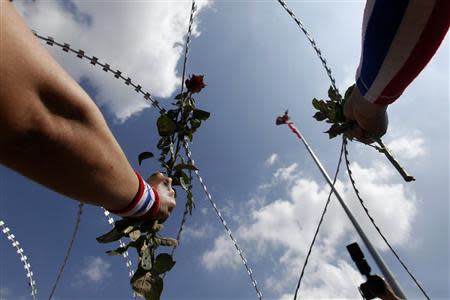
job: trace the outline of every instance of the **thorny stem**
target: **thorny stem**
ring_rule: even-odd
[[[180,116],[183,117],[183,111],[185,100],[191,98],[192,96],[192,92],[189,92],[187,96],[180,99],[180,103],[179,110],[177,114],[177,118],[176,119],[178,124]],[[181,145],[181,140],[179,136],[178,137],[175,149],[175,151],[173,154],[172,159],[174,163],[173,165],[175,165],[176,157],[177,159],[178,155]],[[173,144],[173,142],[177,133],[176,132],[172,134],[171,139],[171,144]],[[168,172],[168,173],[169,178],[172,174],[173,168],[171,168]]]
[[[380,138],[375,138],[374,140],[378,143],[381,148],[382,149],[377,149],[381,152],[385,154],[385,155],[388,159],[401,175],[407,183],[408,182],[415,181],[415,178],[407,173],[397,160],[396,160]]]

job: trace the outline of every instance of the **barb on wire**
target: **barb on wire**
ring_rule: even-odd
[[[76,239],[77,234],[79,230],[79,227],[83,210],[84,203],[80,202],[78,206],[78,208],[75,225],[70,242],[65,255],[63,262],[58,273],[50,294],[48,299],[50,300],[53,296],[55,292],[59,282],[63,274],[64,270],[72,251],[73,245]]]
[[[336,94],[340,95],[339,91],[336,85],[336,81],[332,74],[331,68],[329,67],[327,62],[325,58],[323,57],[322,52],[317,45],[315,41],[310,34],[306,28],[301,20],[295,15],[293,11],[289,8],[284,0],[277,0],[279,3],[291,17],[302,31],[308,40],[315,51],[323,66],[326,71],[329,78],[331,82],[333,89],[338,93]]]
[[[184,58],[182,73],[181,89],[180,94],[182,94],[184,89],[184,84],[186,72],[187,60],[189,51],[189,47],[191,39],[192,31],[192,27],[196,10],[196,5],[195,0],[193,0],[192,3],[190,16],[186,40]]]
[[[17,253],[20,258],[20,259],[24,266],[24,268],[26,272],[26,276],[28,281],[28,285],[30,286],[31,290],[31,295],[34,300],[38,299],[37,298],[37,292],[36,283],[33,277],[33,273],[31,269],[31,266],[28,260],[28,258],[24,253],[24,251],[19,242],[11,231],[9,227],[7,227],[4,221],[0,219],[0,228],[3,233],[11,243],[11,245],[15,248]]]
[[[102,67],[102,70],[106,72],[111,72],[115,78],[120,79],[127,85],[133,87],[135,91],[143,96],[147,100],[155,107],[160,111],[164,111],[159,102],[153,98],[151,94],[143,89],[141,85],[134,83],[130,77],[125,77],[121,71],[112,69],[108,63],[104,63],[100,62],[96,56],[90,56],[86,55],[84,50],[75,50],[67,43],[60,43],[56,41],[50,36],[46,37],[42,35],[35,31],[33,31],[34,35],[38,38],[46,42],[47,45],[60,47],[64,52],[68,53],[70,52],[75,54],[79,59],[85,58],[90,61],[93,66],[98,66]]]
[[[340,152],[339,159],[333,180],[333,182],[325,205],[314,235],[314,236],[310,245],[303,265],[294,296],[294,300],[296,300],[301,284],[302,280],[304,276],[306,267],[317,237],[321,226],[323,222],[326,213],[330,202],[331,202],[331,198],[340,169],[341,164],[344,150],[344,141],[343,139]]]
[[[186,75],[187,60],[189,52],[189,47],[191,39],[193,22],[195,13],[197,9],[196,5],[195,0],[192,1],[190,16],[188,28],[185,47],[183,66],[182,73],[181,87],[180,94],[183,94],[184,88],[184,83]],[[184,228],[189,210],[188,201],[185,205],[185,209],[183,215],[177,235],[176,239],[178,243],[174,245],[171,251],[172,258],[176,249],[180,245],[181,234]],[[171,139],[171,143],[170,147],[172,156],[174,160],[176,159],[175,154],[173,151],[173,139]],[[192,171],[190,169],[189,174],[191,175]],[[186,99],[182,99],[183,102]],[[181,102],[181,107],[183,104]]]
[[[134,272],[132,268],[132,263],[129,257],[129,254],[127,249],[122,255],[126,263],[126,266],[128,270],[128,275],[131,279],[134,273]],[[114,224],[115,222],[110,213],[110,212],[103,208],[102,207],[105,218],[106,216],[107,222],[112,226],[110,227],[114,228]],[[122,239],[120,239],[118,240],[120,247],[124,247],[126,246]]]
[[[226,222],[208,190],[206,185],[197,168],[194,171],[205,193],[207,198],[212,206],[217,216],[220,220],[223,226],[229,237],[233,243],[249,276],[253,286],[256,292],[258,299],[262,300],[262,295],[258,287],[257,282],[254,277],[252,269],[250,268],[246,259],[243,251],[240,247],[238,243]],[[193,158],[192,159],[192,154],[187,139],[184,140],[183,146],[187,152],[188,158],[191,164],[195,166],[195,162]]]
[[[350,167],[350,162],[348,156],[347,144],[347,140],[344,136],[344,142],[343,140],[345,162],[350,181],[352,185],[354,191],[357,197],[367,216],[374,227],[380,236],[402,266],[403,268],[421,291],[426,298],[430,299],[424,289],[409,269],[394,249],[380,229],[371,215],[361,196],[359,191],[356,186],[356,183],[353,177],[353,174]]]

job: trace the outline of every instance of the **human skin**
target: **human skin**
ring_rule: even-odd
[[[130,203],[138,190],[139,180],[121,148],[108,127],[100,111],[88,95],[62,68],[39,43],[9,1],[1,0],[0,5],[0,155],[0,163],[41,184],[55,191],[82,202],[104,207],[111,210],[120,210]],[[161,206],[158,218],[164,221],[176,205],[170,179],[158,173],[149,178],[148,182],[155,187],[160,195]]]
[[[355,126],[347,130],[345,134],[350,138],[354,138],[364,143],[369,144],[374,142],[374,138],[378,138],[384,135],[387,132],[388,124],[387,105],[374,104],[365,99],[360,93],[358,88],[355,87],[351,95],[344,105],[344,114],[347,119],[356,121]]]

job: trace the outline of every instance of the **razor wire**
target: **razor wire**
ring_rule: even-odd
[[[323,66],[331,82],[332,87],[336,91],[338,95],[340,95],[339,91],[336,85],[336,81],[333,75],[332,76],[332,71],[327,62],[325,58],[323,57],[322,52],[318,46],[317,46],[316,42],[312,37],[306,28],[303,23],[294,13],[287,5],[285,1],[281,0],[277,0],[279,3],[291,17],[295,22],[304,34],[310,43],[312,47],[315,51]]]
[[[129,254],[127,249],[122,255],[122,256],[124,259],[125,260],[128,271],[128,275],[130,279],[131,279],[134,274],[134,272],[132,268],[132,263],[129,257]],[[110,227],[114,228],[114,224],[115,222],[110,213],[110,212],[103,208],[102,207],[105,218],[106,216],[107,222],[112,226]],[[118,240],[120,247],[121,247],[125,248],[126,246],[122,239],[120,239]]]
[[[184,83],[186,72],[188,53],[189,55],[189,47],[191,39],[193,22],[195,13],[197,8],[194,0],[192,2],[191,8],[188,28],[185,46],[184,58],[182,72],[181,89],[180,94],[182,94],[184,89]],[[177,233],[177,238],[176,236],[177,244],[171,248],[171,256],[173,257],[174,253],[180,242],[182,232],[185,224],[187,220],[188,210],[188,205],[186,201],[185,207],[179,229]],[[174,160],[176,159],[173,150],[173,144],[171,139],[170,149],[171,153]]]
[[[386,238],[382,233],[380,229],[376,224],[374,220],[369,213],[363,202],[358,190],[356,187],[355,182],[352,176],[349,164],[347,159],[348,155],[347,144],[346,138],[344,136],[344,152],[346,159],[346,164],[352,185],[358,198],[366,213],[372,223],[376,229],[388,246],[391,251],[400,263],[405,270],[409,275],[425,296],[429,299],[428,295],[426,294],[424,290],[416,279],[406,266],[398,255],[390,245]],[[340,98],[340,94],[336,86],[336,82],[332,74],[331,68],[328,65],[326,59],[322,56],[322,52],[318,47],[315,41],[305,27],[300,19],[296,17],[292,10],[288,7],[285,1],[281,0],[277,0],[298,25],[305,35],[314,49],[324,68],[331,82],[333,88],[337,93]]]
[[[64,52],[68,53],[70,52],[76,54],[77,57],[82,58],[87,58],[93,66],[97,65],[102,67],[103,71],[107,72],[109,71],[113,73],[115,78],[121,78],[127,86],[132,86],[135,90],[137,92],[143,95],[145,99],[151,102],[152,106],[156,107],[161,112],[165,111],[161,106],[159,102],[152,97],[150,93],[143,90],[141,85],[135,84],[130,77],[125,78],[120,70],[113,71],[109,64],[100,62],[98,57],[94,56],[88,56],[84,50],[75,50],[71,48],[70,44],[66,43],[60,43],[54,40],[54,38],[49,36],[46,37],[40,34],[36,31],[33,31],[36,37],[46,42],[47,45],[60,47]],[[242,261],[251,280],[252,284],[256,291],[257,295],[260,300],[262,299],[262,295],[258,288],[257,281],[254,279],[253,272],[249,266],[247,261],[243,253],[236,240],[229,229],[227,224],[208,191],[207,188],[197,170],[196,174],[207,196],[222,224],[229,235]],[[188,146],[186,148],[189,154],[191,155],[191,153]]]
[[[26,272],[26,276],[28,280],[28,285],[30,286],[31,290],[31,295],[34,300],[38,299],[37,298],[37,292],[36,283],[33,277],[33,273],[31,269],[31,265],[28,260],[28,258],[24,253],[24,251],[19,242],[11,231],[9,227],[7,227],[4,221],[0,219],[0,229],[1,229],[3,233],[11,243],[11,245],[15,248],[17,253],[20,258],[20,259],[24,266],[24,268]]]
[[[372,224],[380,236],[393,254],[399,262],[403,268],[408,274],[415,284],[420,290],[427,299],[431,299],[427,294],[424,289],[400,257],[394,249],[381,230],[370,213],[361,196],[359,191],[356,186],[356,183],[353,177],[353,174],[350,168],[350,162],[348,156],[347,144],[347,140],[344,136],[344,148],[345,146],[344,154],[346,166],[351,184],[356,195],[364,211]]]
[[[68,53],[70,52],[76,54],[77,57],[81,59],[86,58],[94,66],[98,65],[103,68],[101,69],[106,72],[111,72],[115,78],[120,79],[128,86],[133,87],[136,92],[143,95],[145,99],[149,101],[152,106],[156,107],[160,111],[164,111],[158,101],[154,99],[152,95],[147,91],[143,90],[142,86],[132,81],[131,77],[124,77],[123,72],[117,69],[115,70],[111,68],[110,64],[100,62],[98,57],[94,56],[88,56],[84,50],[75,50],[67,43],[60,43],[54,40],[54,38],[50,36],[46,37],[33,30],[34,35],[38,38],[46,42],[47,45],[53,46],[55,45],[61,48],[64,52]]]
[[[74,242],[75,242],[76,237],[79,230],[79,226],[81,221],[81,217],[83,210],[84,203],[80,202],[79,203],[78,208],[75,225],[70,242],[68,247],[62,264],[58,273],[50,294],[48,299],[50,300],[54,294],[56,290],[58,284],[61,278],[68,261],[69,257],[70,257]]]
[[[331,201],[331,197],[333,193],[337,179],[339,173],[343,155],[345,143],[343,139],[342,143],[338,162],[333,180],[329,194],[325,205],[315,232],[306,256],[301,272],[296,288],[294,296],[294,300],[297,300],[297,295],[301,285],[309,259],[310,256],[322,224],[329,205]]]
[[[215,202],[212,198],[212,196],[209,192],[205,183],[198,170],[199,169],[195,169],[194,171],[205,193],[217,216],[220,220],[224,228],[232,242],[233,242],[234,246],[238,253],[244,265],[251,280],[253,286],[256,292],[258,299],[262,300],[262,295],[258,287],[257,282],[254,278],[252,269],[250,268],[242,250],[223,217]],[[188,157],[190,163],[195,166],[195,162],[193,158],[192,159],[192,154],[186,137],[183,145],[187,153]]]

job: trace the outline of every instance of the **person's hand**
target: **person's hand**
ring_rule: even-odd
[[[158,221],[163,222],[169,217],[172,211],[176,205],[175,196],[175,192],[172,187],[172,179],[166,176],[159,172],[153,174],[146,180],[151,186],[157,190],[159,196],[160,202],[160,208],[157,217]]]
[[[388,125],[387,105],[382,105],[374,104],[365,99],[360,93],[358,88],[355,87],[351,95],[344,105],[344,114],[347,119],[356,121],[355,125],[346,131],[345,133],[347,137],[352,139],[354,138],[364,143],[369,144],[374,142],[373,138],[382,136],[386,133]]]
[[[372,286],[375,288],[370,289],[370,292],[376,297],[383,300],[401,300],[400,298],[396,296],[396,295],[392,289],[389,284],[387,284],[383,278],[377,275],[370,275],[367,281],[373,283],[368,287]]]

